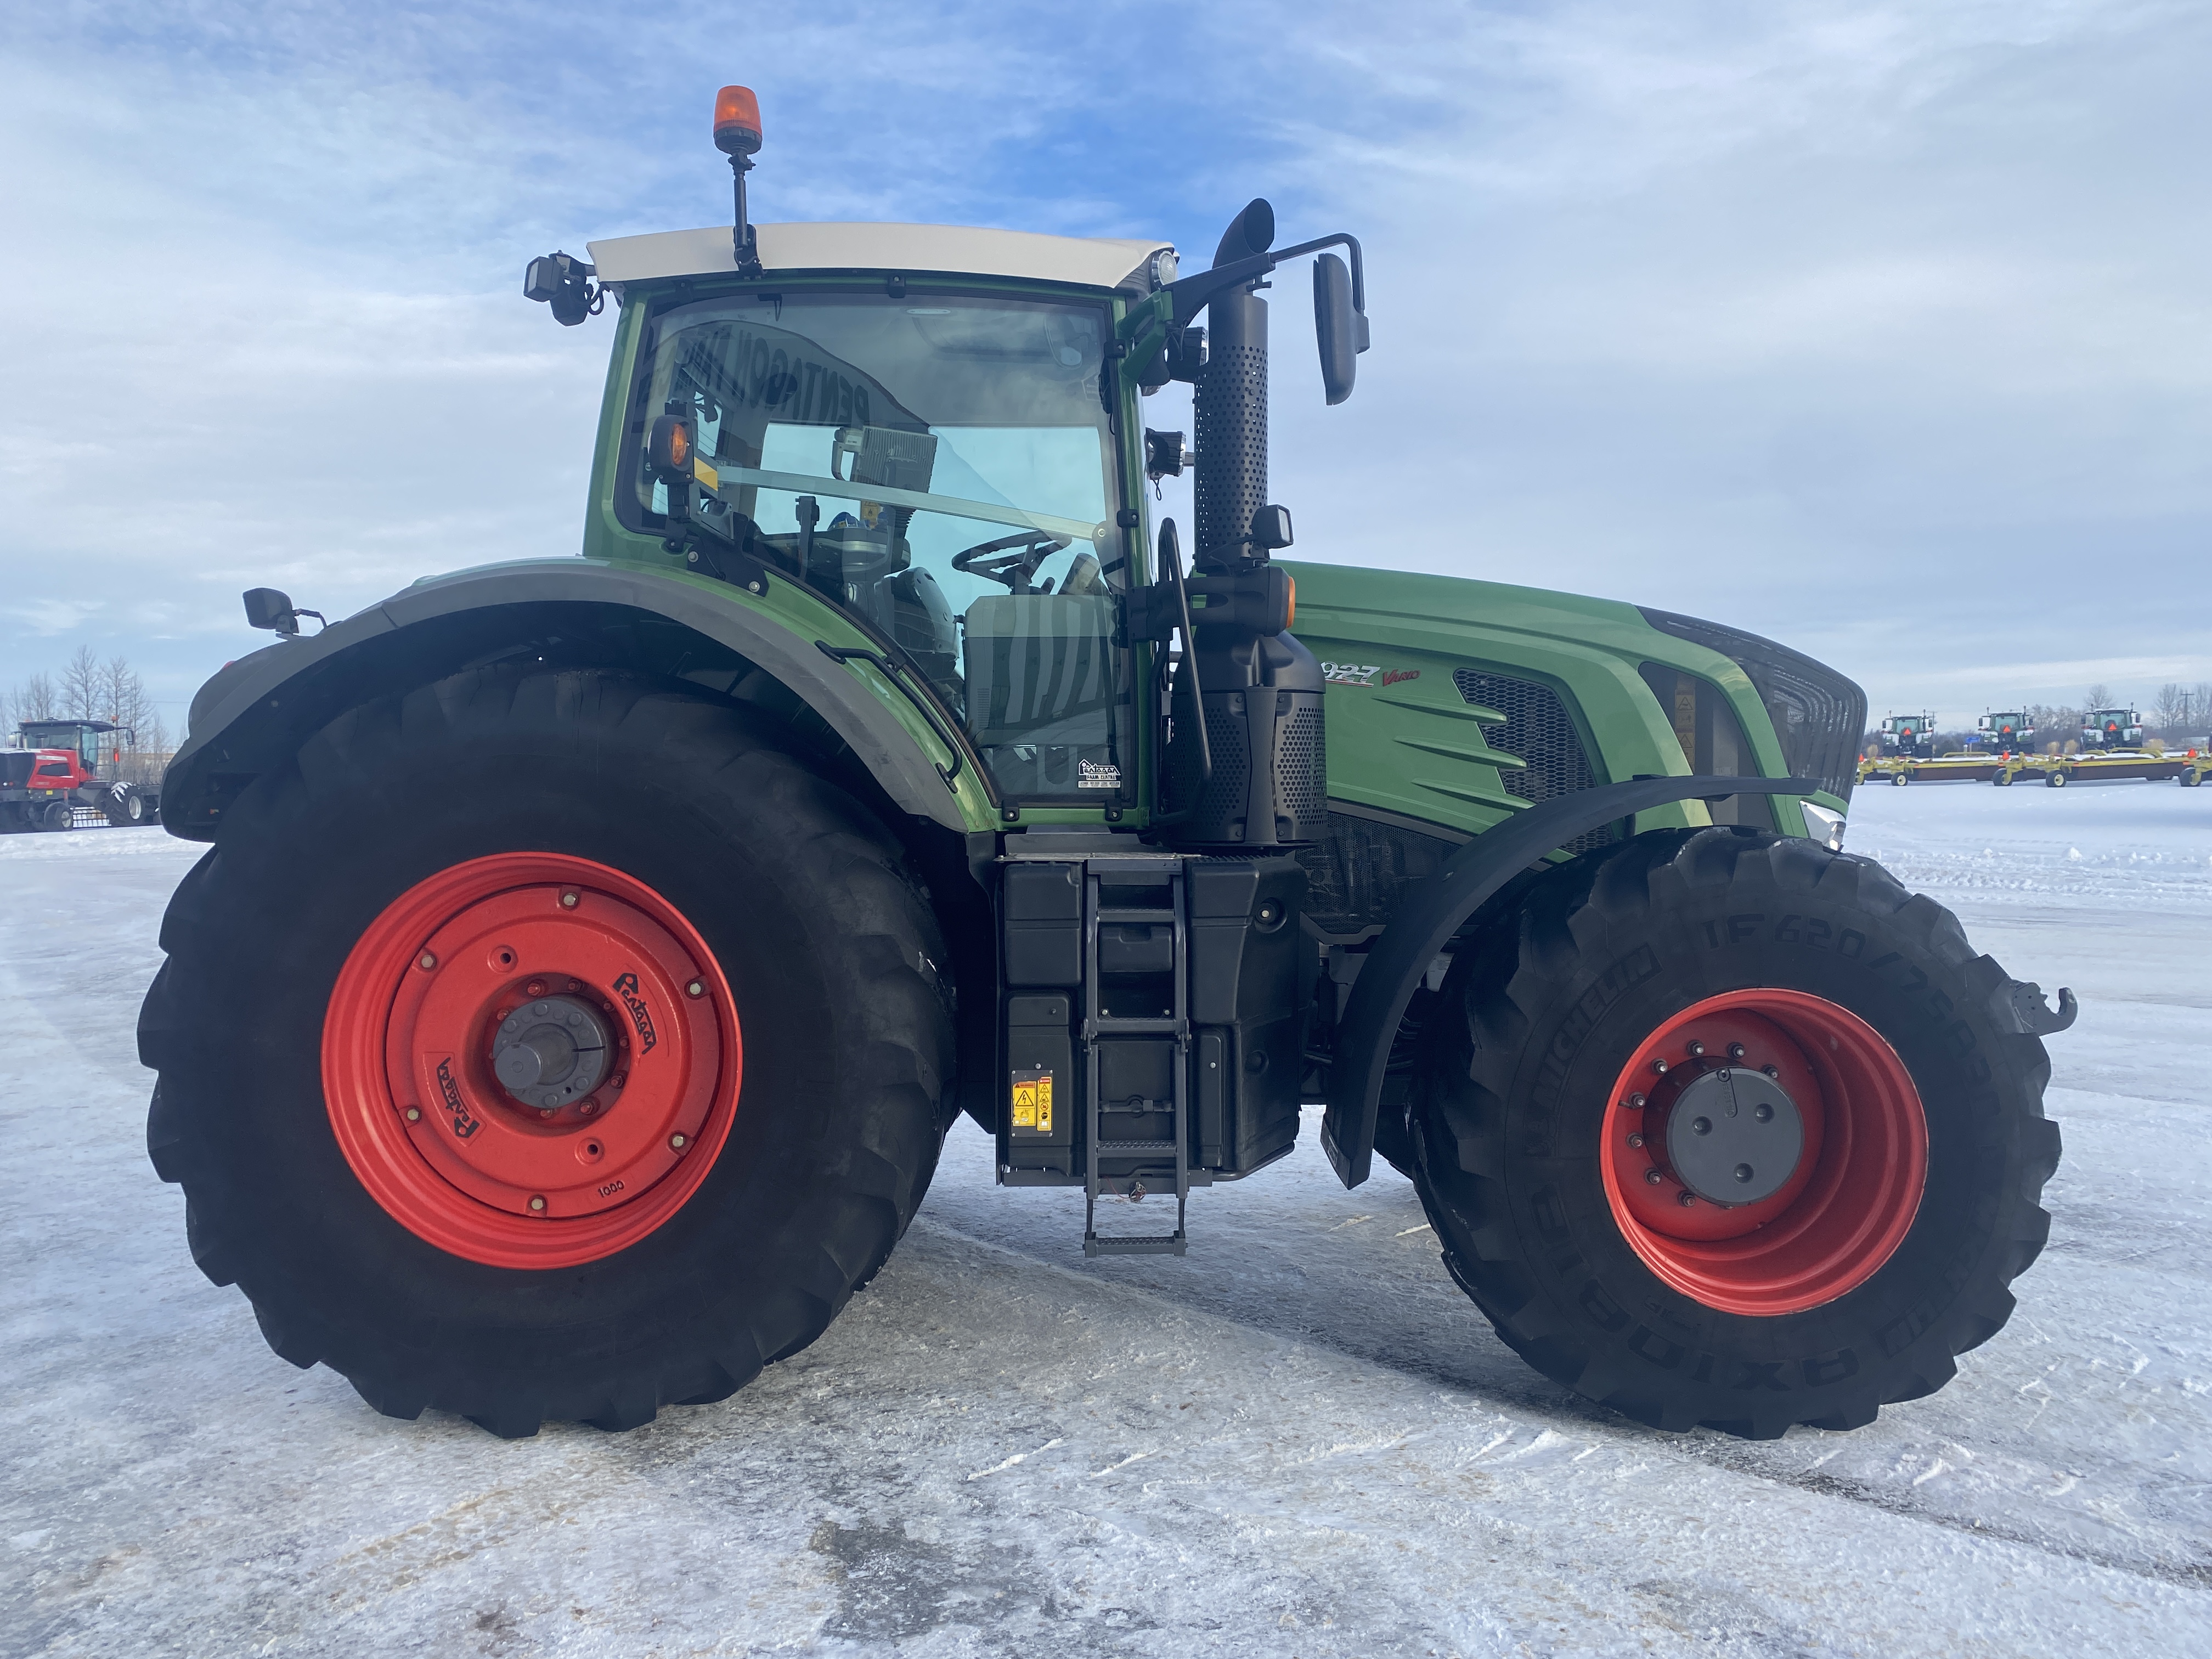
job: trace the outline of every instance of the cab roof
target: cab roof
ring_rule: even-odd
[[[1146,294],[1153,289],[1152,257],[1173,246],[1158,240],[1079,238],[993,228],[899,223],[806,222],[756,226],[761,265],[768,271],[880,270],[889,273],[942,272],[1038,280]],[[735,275],[732,228],[723,227],[659,233],[591,242],[587,246],[600,283],[619,290],[626,283],[686,276]]]

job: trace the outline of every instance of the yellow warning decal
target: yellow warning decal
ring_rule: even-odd
[[[1048,1070],[1036,1068],[1015,1068],[1011,1074],[1011,1124],[1013,1128],[1044,1134],[1053,1133],[1053,1073]]]
[[[693,464],[694,477],[698,483],[709,490],[719,489],[719,471],[704,461],[695,458]]]

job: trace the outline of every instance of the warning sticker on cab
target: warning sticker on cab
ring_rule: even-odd
[[[1014,1068],[1011,1075],[1012,1127],[1042,1134],[1051,1134],[1053,1128],[1053,1073],[1048,1069]]]

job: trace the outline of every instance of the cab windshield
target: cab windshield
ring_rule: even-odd
[[[631,430],[639,445],[659,414],[690,415],[696,425],[694,513],[714,534],[744,542],[894,642],[961,720],[1006,796],[1095,801],[1121,788],[1127,744],[1112,595],[1123,585],[1113,434],[1100,396],[1100,368],[1110,325],[1104,307],[1001,299],[750,295],[681,306],[654,319]],[[671,501],[640,455],[632,469],[640,513],[665,515]]]

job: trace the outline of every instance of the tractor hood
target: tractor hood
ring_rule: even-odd
[[[1331,797],[1475,833],[1509,813],[1560,793],[1642,775],[1723,775],[1819,777],[1836,808],[1847,802],[1866,708],[1860,688],[1825,665],[1751,634],[1633,605],[1476,580],[1285,562],[1297,583],[1297,634],[1322,659],[1328,691],[1328,766]]]

